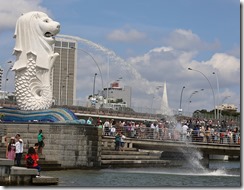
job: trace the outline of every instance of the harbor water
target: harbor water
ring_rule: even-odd
[[[177,167],[171,168],[167,167],[159,168],[119,168],[113,169],[87,170],[73,170],[51,171],[43,171],[42,175],[54,176],[59,178],[59,183],[57,186],[89,187],[241,187],[241,176],[240,161],[211,161],[208,169]]]

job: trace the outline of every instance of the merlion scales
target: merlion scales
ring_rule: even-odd
[[[51,75],[53,67],[54,62],[56,58],[60,54],[54,53],[53,46],[55,40],[53,36],[59,33],[60,29],[60,24],[54,21],[46,14],[42,12],[31,12],[21,15],[16,23],[16,27],[14,37],[16,38],[16,42],[13,54],[17,56],[12,70],[15,71],[15,86],[16,98],[18,107],[22,110],[38,110],[49,109],[52,104],[52,94]]]

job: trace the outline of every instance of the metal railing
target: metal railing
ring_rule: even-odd
[[[238,132],[229,131],[221,132],[213,130],[208,131],[196,130],[189,129],[186,133],[182,133],[180,130],[172,128],[159,128],[141,127],[137,127],[126,126],[122,127],[113,127],[109,128],[103,127],[103,135],[106,136],[115,136],[117,132],[122,132],[125,136],[129,138],[146,139],[168,141],[181,141],[209,143],[224,144],[240,144],[240,133]]]

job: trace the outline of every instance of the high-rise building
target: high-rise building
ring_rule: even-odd
[[[54,47],[54,52],[55,52],[59,53],[59,57],[55,60],[53,71],[52,83],[54,103],[56,105],[75,105],[74,101],[76,100],[76,80],[77,50],[77,42],[73,40],[61,38],[56,37],[56,41]]]

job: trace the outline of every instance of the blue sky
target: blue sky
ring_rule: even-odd
[[[2,68],[7,68],[6,61],[16,59],[11,55],[14,43],[13,34],[16,20],[21,13],[36,10],[45,12],[52,18],[61,24],[61,34],[76,36],[100,45],[116,53],[116,55],[130,65],[129,67],[141,76],[141,80],[135,81],[120,63],[111,64],[110,81],[123,74],[121,84],[133,86],[133,105],[138,107],[142,105],[150,108],[153,94],[155,94],[154,104],[156,109],[159,107],[163,90],[155,90],[157,85],[162,85],[165,80],[167,84],[168,99],[170,107],[177,110],[179,106],[179,98],[182,86],[186,86],[183,96],[183,104],[184,110],[191,111],[195,109],[212,109],[212,100],[210,87],[204,78],[195,72],[186,70],[189,67],[198,69],[207,76],[213,87],[219,103],[227,96],[231,96],[224,103],[235,104],[239,109],[240,105],[240,1],[234,0],[137,0],[125,0],[121,1],[109,0],[38,0],[34,1],[28,0],[16,0],[8,1],[0,0],[0,50],[0,61]],[[77,81],[80,85],[77,89],[77,99],[85,101],[91,90],[91,80],[96,68],[87,69],[86,63],[78,67]],[[101,65],[106,79],[106,55],[98,52],[91,52]],[[206,89],[194,97],[191,104],[187,102],[192,92],[202,88]],[[218,74],[220,93],[217,93],[215,76],[211,75],[214,70]],[[89,58],[81,54],[79,60],[89,62]],[[15,89],[11,84],[9,88]],[[97,81],[98,87],[101,81]]]

